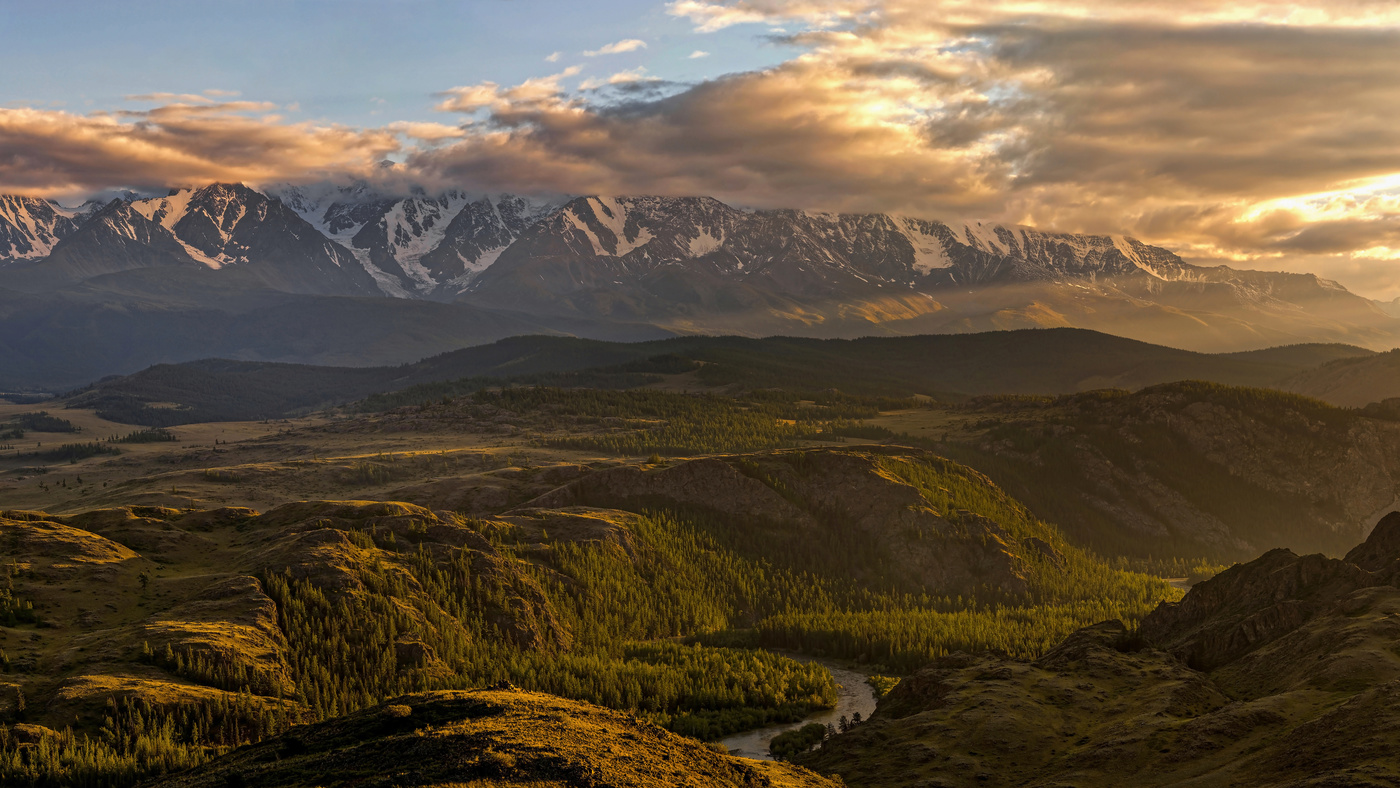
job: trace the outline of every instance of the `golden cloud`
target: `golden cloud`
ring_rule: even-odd
[[[587,57],[594,57],[602,55],[620,54],[647,48],[646,42],[639,39],[627,39],[605,45],[597,50],[586,51],[582,54]]]
[[[1400,6],[1390,2],[1220,4],[1213,0],[1044,2],[981,0],[843,2],[682,0],[667,7],[707,31],[744,23],[803,25],[782,40],[805,51],[773,69],[724,77],[657,98],[591,106],[557,97],[552,103],[497,101],[479,134],[439,150],[410,154],[410,165],[445,177],[561,192],[703,193],[746,204],[986,218],[1071,231],[1128,232],[1203,259],[1260,260],[1274,268],[1321,254],[1381,256],[1400,246],[1398,215],[1375,184],[1400,170]],[[1296,204],[1267,211],[1258,208],[1291,198]]]
[[[392,131],[355,129],[306,123],[286,124],[271,116],[246,115],[272,107],[256,101],[218,104],[173,104],[142,112],[88,115],[36,109],[0,109],[0,191],[57,196],[75,195],[115,187],[152,188],[223,181],[263,182],[293,178],[321,177],[330,172],[363,171],[402,147]]]

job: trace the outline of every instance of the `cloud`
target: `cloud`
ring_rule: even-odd
[[[163,92],[129,95],[124,96],[124,100],[136,102],[156,102],[213,103],[212,99],[200,94],[179,94]]]
[[[119,110],[110,114],[119,117],[145,119],[158,122],[198,116],[228,115],[250,113],[268,113],[279,108],[276,104],[269,102],[245,101],[213,102],[205,101],[195,103],[170,103],[146,110]]]
[[[557,74],[529,79],[513,87],[502,89],[497,83],[489,81],[470,86],[455,87],[437,94],[444,99],[435,106],[438,111],[466,113],[470,114],[485,109],[508,111],[513,107],[556,105],[562,101],[564,90],[560,83],[562,79],[574,76],[582,72],[582,66],[570,66]]]
[[[635,83],[650,83],[663,81],[660,78],[648,75],[646,67],[638,67],[633,69],[617,72],[609,76],[606,80],[591,78],[580,84],[580,90],[588,91],[597,89],[606,85],[613,86],[631,85]]]
[[[94,192],[115,187],[155,188],[223,181],[240,181],[254,184],[278,180],[319,178],[328,173],[369,171],[377,161],[403,148],[393,133],[383,130],[360,130],[332,125],[279,122],[274,116],[246,114],[251,107],[271,106],[253,102],[227,105],[168,105],[144,112],[85,115],[38,109],[0,109],[0,191],[60,197]]]
[[[465,137],[468,133],[463,127],[431,122],[410,122],[401,121],[387,124],[387,129],[430,144]]]
[[[673,15],[685,17],[695,24],[697,32],[710,33],[741,24],[776,24],[784,22],[799,22],[814,27],[830,27],[868,12],[875,4],[867,2],[851,2],[847,0],[821,0],[815,3],[808,0],[741,0],[737,2],[715,2],[711,0],[676,0],[667,4],[667,11]]]
[[[1399,246],[1400,214],[1374,184],[1400,166],[1400,8],[1375,1],[1320,3],[1106,0],[1055,2],[976,0],[853,2],[686,2],[667,6],[705,31],[743,23],[784,24],[798,31],[779,38],[802,52],[783,64],[612,107],[557,97],[554,103],[502,101],[473,136],[436,150],[409,154],[409,164],[444,176],[568,192],[703,193],[746,204],[983,218],[1071,231],[1130,233],[1194,257],[1286,268],[1292,259],[1381,259]]]
[[[706,51],[698,50],[694,50],[688,57],[688,59],[698,59],[702,58],[709,57],[711,53]]]
[[[592,50],[583,52],[584,56],[593,57],[603,55],[620,54],[647,48],[646,42],[639,39],[626,39],[606,45],[597,50]]]

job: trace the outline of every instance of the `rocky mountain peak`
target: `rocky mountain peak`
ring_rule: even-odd
[[[73,232],[84,217],[82,210],[70,211],[50,201],[37,198],[0,194],[0,266],[19,260],[37,259],[48,255],[59,241]]]
[[[1286,549],[1274,549],[1250,563],[1237,565],[1194,587],[1180,602],[1164,604],[1144,619],[1140,632],[1144,638],[1162,646],[1203,671],[1232,661],[1295,630],[1317,616],[1332,612],[1341,601],[1363,589],[1394,584],[1400,577],[1400,511],[1383,517],[1366,541],[1349,552],[1344,560],[1332,559],[1319,554],[1299,556]]]
[[[1400,559],[1400,512],[1392,512],[1383,517],[1376,525],[1366,541],[1349,552],[1343,560],[1374,573],[1384,573],[1400,577],[1400,567],[1396,567],[1396,561]]]

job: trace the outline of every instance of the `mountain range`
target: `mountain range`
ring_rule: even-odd
[[[34,320],[27,308],[43,301],[43,313],[75,318],[42,341],[61,347],[85,345],[105,314],[104,338],[143,350],[115,367],[71,359],[26,371],[23,359],[38,353],[30,331],[6,331],[9,355],[18,357],[6,387],[73,385],[155,363],[221,355],[250,360],[364,364],[406,361],[515,333],[565,333],[613,340],[695,333],[832,337],[958,333],[1011,328],[1081,327],[1198,351],[1227,352],[1302,342],[1341,342],[1382,350],[1400,344],[1400,320],[1381,305],[1318,276],[1190,265],[1171,252],[1124,236],[1053,233],[1019,226],[937,221],[891,214],[832,214],[798,210],[746,210],[706,197],[539,197],[414,189],[394,195],[360,181],[347,185],[273,185],[262,190],[222,182],[154,197],[133,195],[71,209],[37,198],[0,195],[0,322]],[[295,341],[330,299],[354,298],[361,328],[380,337],[379,351],[357,355],[364,343],[300,348]],[[239,325],[259,310],[280,306],[308,318],[280,326],[282,338],[254,342]],[[160,349],[137,338],[172,335],[171,320],[180,311],[197,323],[207,321],[229,342],[180,331]],[[474,325],[425,340],[422,333],[455,321]]]

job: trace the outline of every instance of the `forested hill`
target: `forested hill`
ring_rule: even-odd
[[[1058,394],[1107,387],[1137,388],[1186,378],[1238,385],[1272,387],[1330,360],[1367,356],[1371,351],[1345,345],[1298,345],[1248,353],[1201,354],[1078,329],[1042,329],[965,334],[827,340],[785,337],[762,338],[694,336],[636,343],[607,342],[555,336],[521,336],[455,351],[403,366],[358,368],[212,360],[155,366],[133,375],[102,381],[70,398],[71,405],[97,408],[117,420],[159,426],[196,422],[271,418],[415,387],[408,400],[466,391],[505,381],[566,386],[631,387],[662,381],[662,376],[687,376],[678,382],[687,388],[782,388],[792,391],[838,390],[855,395],[890,396],[925,395],[949,400],[985,393]]]
[[[1115,568],[1070,542],[972,469],[908,448],[844,447],[589,469],[570,464],[511,470],[509,494],[484,518],[394,501],[293,501],[266,509],[123,506],[64,515],[0,510],[0,564],[13,568],[0,577],[0,662],[8,687],[1,699],[0,734],[0,785],[130,787],[143,777],[181,771],[228,751],[246,781],[173,778],[169,785],[281,785],[268,773],[305,764],[315,785],[335,784],[309,755],[339,748],[302,723],[329,720],[400,697],[394,706],[336,723],[344,734],[363,724],[447,744],[433,759],[485,750],[482,739],[443,741],[450,716],[431,711],[442,698],[400,699],[404,694],[510,685],[628,712],[678,734],[711,740],[778,721],[795,721],[836,702],[837,687],[826,669],[752,646],[860,661],[886,671],[908,671],[955,650],[1035,656],[1077,628],[1109,617],[1135,621],[1179,594],[1162,580]],[[632,722],[625,728],[692,764],[699,748]],[[551,701],[547,715],[614,723],[625,718],[573,703]],[[727,785],[715,777],[692,780],[567,782],[571,785]],[[570,756],[609,769],[607,738]],[[252,768],[239,747],[290,731],[277,745],[259,749]],[[507,743],[528,775],[541,751]],[[551,730],[535,697],[530,725]],[[373,785],[435,784],[396,776]],[[477,476],[453,481],[460,488],[481,485]],[[703,759],[727,774],[726,759]]]

